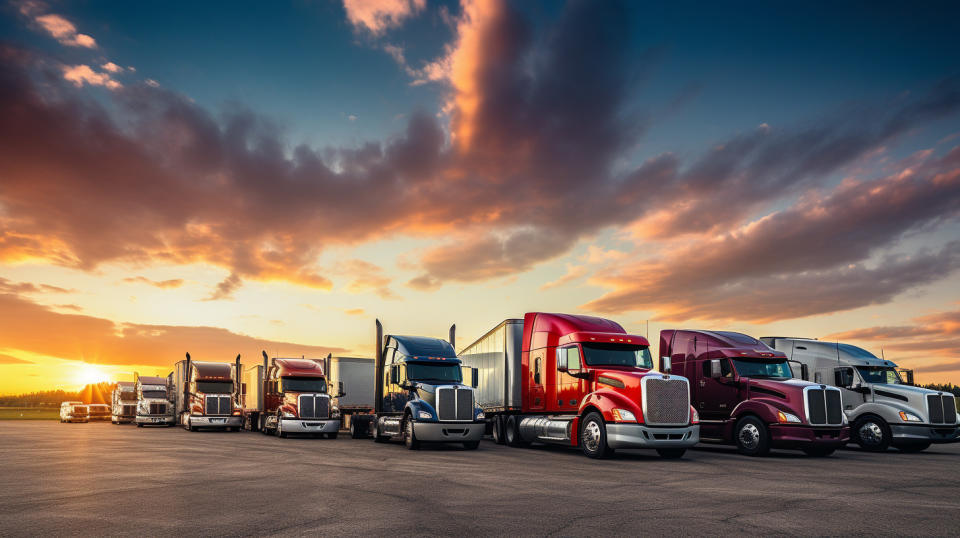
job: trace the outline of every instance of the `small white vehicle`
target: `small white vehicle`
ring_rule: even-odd
[[[785,353],[789,359],[805,365],[811,381],[841,388],[843,409],[851,425],[851,441],[857,442],[864,450],[883,451],[892,446],[903,452],[920,452],[934,443],[948,443],[960,440],[960,423],[953,394],[913,386],[913,371],[899,368],[894,362],[880,358],[861,348],[848,344],[799,338],[763,337],[762,341],[771,347]]]
[[[146,425],[163,425],[172,426],[174,422],[174,409],[168,398],[167,383],[167,378],[142,376],[136,375],[136,395],[138,401],[134,420],[138,427]]]
[[[60,410],[60,422],[81,422],[86,423],[89,419],[87,406],[81,402],[77,401],[68,401],[66,402],[62,402]]]
[[[88,404],[88,422],[103,421],[107,421],[111,419],[111,411],[110,406],[103,404]]]

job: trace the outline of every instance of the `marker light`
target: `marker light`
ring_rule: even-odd
[[[690,408],[690,424],[699,424],[700,420],[699,415],[695,408],[691,405]]]
[[[611,412],[615,420],[619,422],[636,422],[636,417],[631,411],[627,410],[614,408]]]
[[[799,423],[802,421],[798,417],[792,414],[783,412],[784,411],[778,411],[778,419],[780,423]]]
[[[900,411],[899,414],[900,418],[904,421],[919,422],[923,421],[917,416],[911,413]]]

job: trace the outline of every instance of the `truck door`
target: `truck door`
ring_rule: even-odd
[[[719,359],[721,367],[721,378],[710,378],[710,360],[706,359],[697,361],[698,367],[698,408],[702,420],[709,420],[720,421],[729,419],[732,410],[739,402],[739,388],[735,383],[729,359]]]
[[[556,371],[557,399],[557,405],[558,411],[576,413],[579,406],[581,393],[581,379],[564,372]],[[558,348],[558,355],[567,358],[567,363],[571,369],[579,370],[581,366],[581,355],[579,345],[573,345],[560,348]]]
[[[545,391],[544,387],[545,379],[545,362],[546,349],[538,349],[530,352],[529,377],[529,405],[532,410],[543,410],[545,407]]]

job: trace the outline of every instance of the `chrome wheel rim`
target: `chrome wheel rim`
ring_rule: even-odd
[[[584,446],[591,452],[598,451],[601,434],[600,425],[595,421],[590,421],[585,426],[582,434]]]
[[[405,434],[406,439],[405,439],[408,444],[412,444],[413,440],[413,434],[412,421],[408,420],[405,425]]]
[[[745,448],[753,450],[758,446],[760,438],[760,433],[758,428],[753,423],[748,423],[742,427],[738,436],[741,444]]]
[[[861,440],[870,445],[878,445],[882,442],[883,436],[882,429],[875,422],[867,422],[861,426],[858,432]]]

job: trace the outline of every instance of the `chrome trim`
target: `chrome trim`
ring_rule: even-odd
[[[804,419],[807,426],[844,426],[845,411],[843,407],[842,393],[839,388],[828,385],[811,385],[803,388],[802,395],[804,414]],[[824,424],[814,424],[810,421],[808,399],[808,390],[824,390],[825,420]],[[840,393],[841,403],[841,421],[838,423],[829,423],[829,411],[827,408],[826,391],[835,391]]]
[[[483,436],[486,426],[485,422],[466,422],[454,423],[446,422],[442,423],[436,422],[414,422],[413,426],[416,439],[420,441],[431,442],[460,442],[479,441]],[[447,431],[449,430],[461,430],[467,430],[461,433],[453,433]]]
[[[647,400],[648,393],[646,385],[649,379],[681,380],[687,385],[686,396],[686,412],[687,420],[681,423],[661,423],[649,424],[652,426],[658,427],[685,426],[689,425],[690,417],[690,385],[689,381],[686,377],[677,375],[668,375],[648,374],[641,378],[641,407],[643,414],[644,423],[647,424],[648,411]]]
[[[691,425],[679,428],[669,428],[649,427],[641,424],[631,423],[606,423],[607,445],[615,449],[644,448],[667,448],[671,447],[680,448],[692,447],[700,441],[700,425]],[[656,439],[656,435],[679,435],[681,439]]]
[[[474,422],[473,418],[461,420],[457,419],[441,419],[439,406],[440,390],[450,390],[454,392],[453,396],[454,408],[454,417],[458,416],[459,408],[458,406],[457,391],[464,390],[471,392],[471,417],[475,417],[476,413],[476,390],[470,387],[456,385],[438,386],[436,389],[435,410],[439,423],[443,423],[466,424]],[[416,416],[413,421],[417,421]]]

